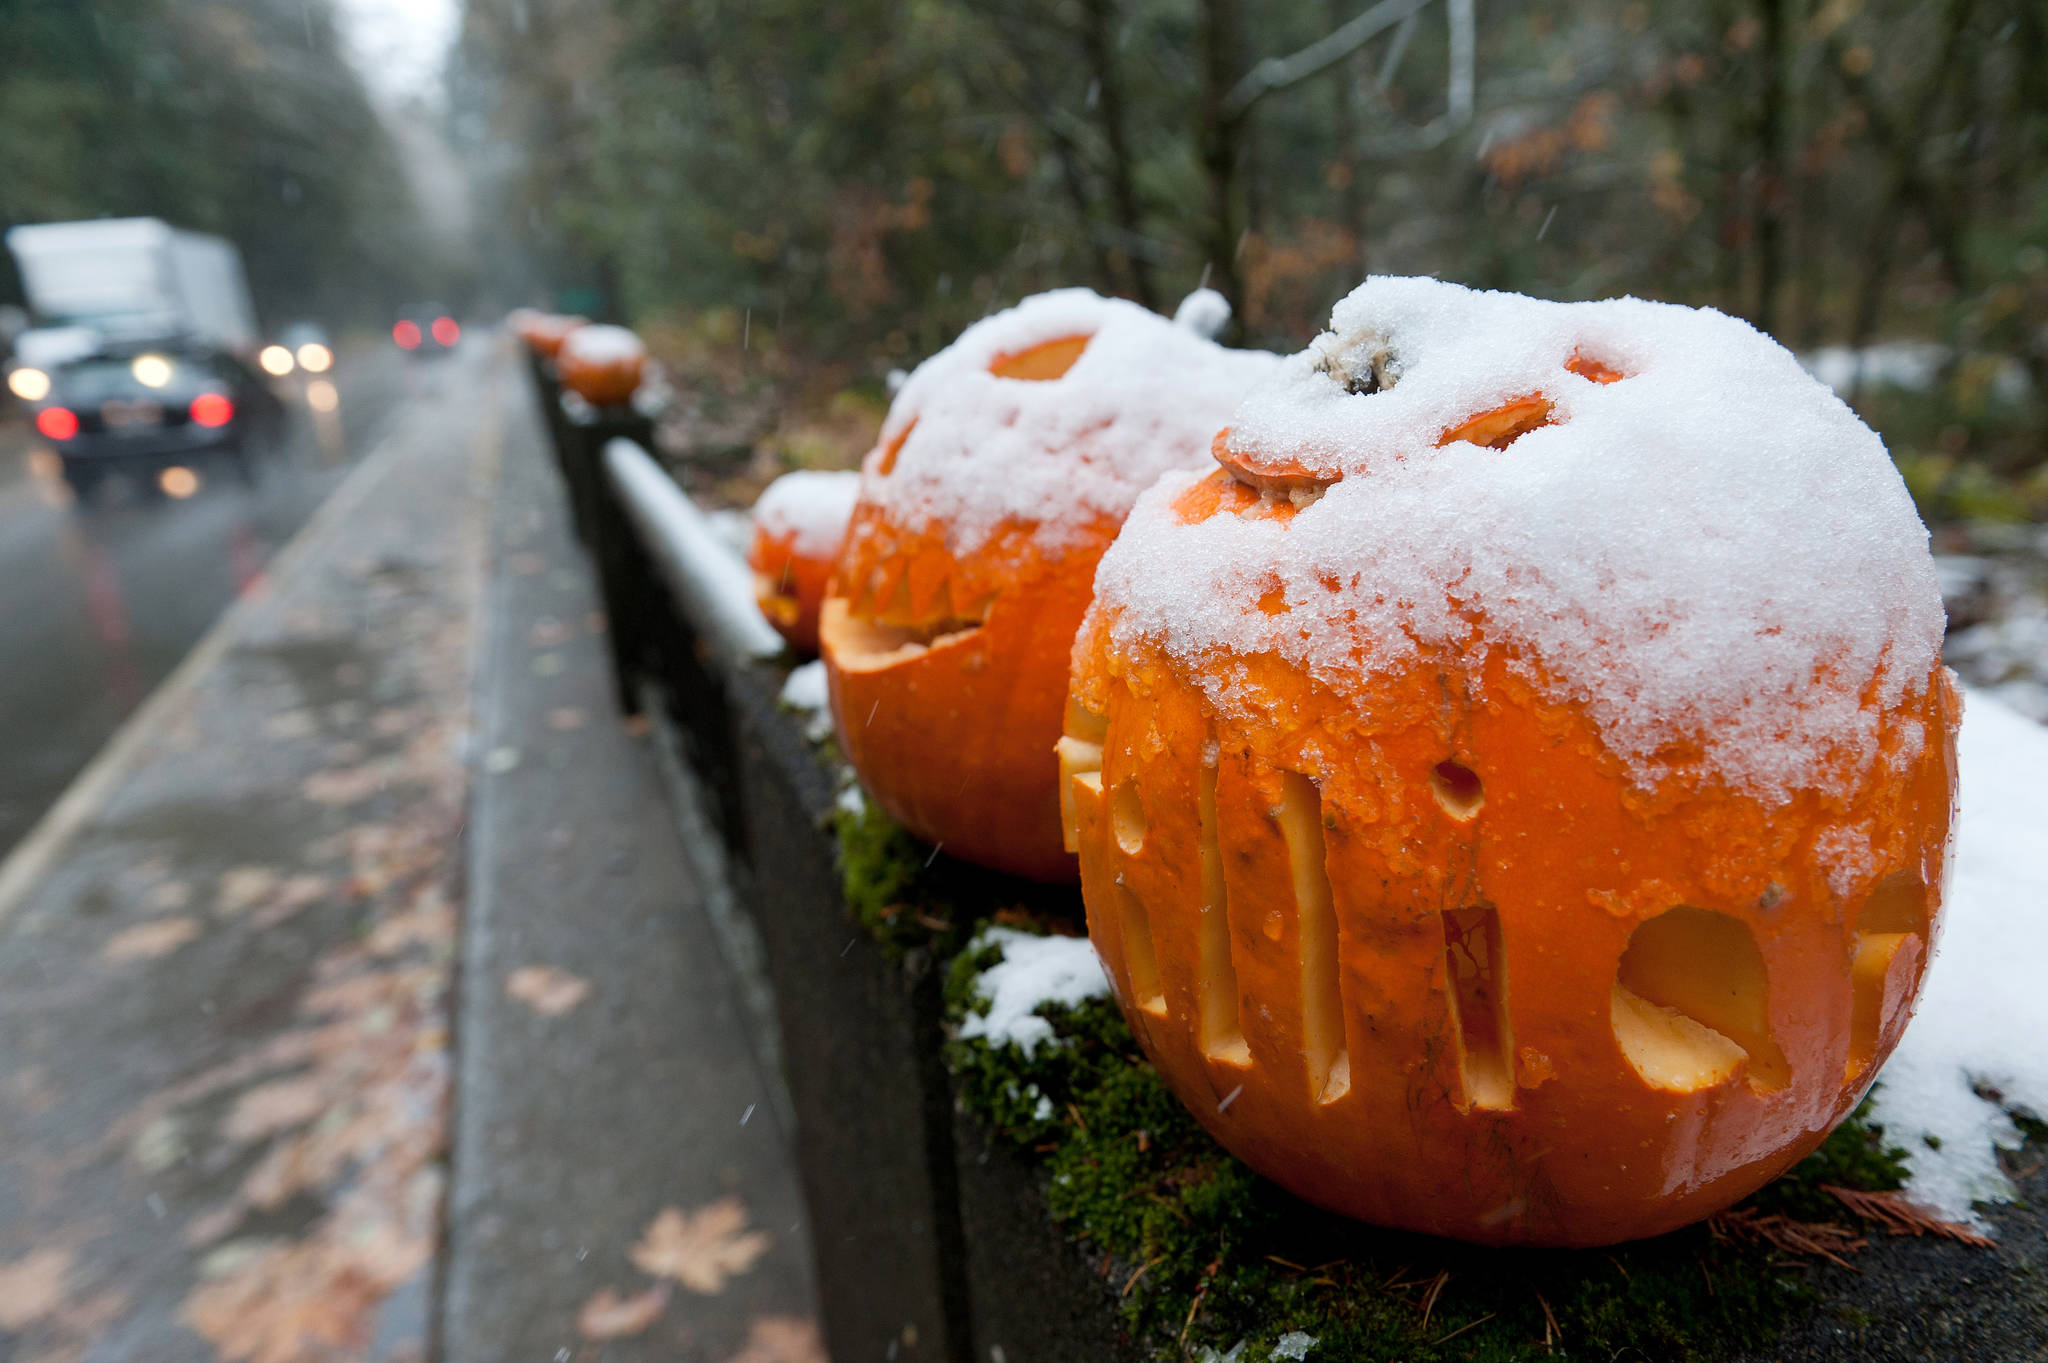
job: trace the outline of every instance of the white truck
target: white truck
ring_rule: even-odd
[[[5,234],[29,302],[44,327],[91,329],[110,342],[186,340],[251,357],[258,343],[257,325],[238,251],[223,238],[180,230],[152,217],[16,226]]]

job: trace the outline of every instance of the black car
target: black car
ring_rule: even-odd
[[[35,407],[35,429],[56,448],[66,479],[82,499],[109,474],[127,474],[155,487],[163,469],[206,461],[227,464],[246,482],[254,482],[258,456],[277,441],[283,425],[284,406],[262,378],[240,359],[226,353],[161,347],[101,352],[55,368],[49,393]]]
[[[393,341],[403,350],[416,356],[440,355],[452,352],[460,342],[462,329],[450,311],[441,304],[432,302],[412,305],[403,309],[392,330]]]

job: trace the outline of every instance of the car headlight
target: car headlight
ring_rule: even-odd
[[[323,344],[310,342],[299,346],[297,353],[297,361],[300,367],[309,373],[324,373],[332,367],[333,355],[329,347]]]
[[[21,367],[8,374],[8,386],[11,392],[22,401],[31,403],[42,401],[50,393],[52,386],[50,378],[44,371],[31,367]]]
[[[258,357],[259,363],[266,372],[275,377],[285,377],[293,371],[295,361],[292,352],[282,345],[271,345],[262,349]]]

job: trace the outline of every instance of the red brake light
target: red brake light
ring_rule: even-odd
[[[234,406],[227,396],[217,393],[202,393],[193,399],[190,406],[190,417],[195,424],[207,428],[216,428],[226,425],[234,416]]]
[[[453,318],[443,317],[434,321],[431,329],[434,340],[443,347],[454,347],[460,339],[461,329]]]
[[[402,349],[409,350],[415,349],[421,344],[422,334],[418,325],[409,320],[402,320],[395,325],[392,332],[395,343]]]
[[[54,441],[68,441],[78,434],[80,424],[77,416],[69,409],[54,406],[42,409],[35,418],[36,429],[45,437]]]

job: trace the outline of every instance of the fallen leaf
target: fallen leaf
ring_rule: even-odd
[[[240,866],[226,871],[219,878],[217,895],[219,911],[232,915],[240,913],[265,898],[279,884],[279,874],[271,868],[259,866]]]
[[[622,728],[629,737],[636,738],[645,737],[651,730],[651,723],[647,715],[637,714],[625,718],[622,722]]]
[[[585,1302],[577,1316],[578,1329],[587,1339],[605,1340],[629,1337],[643,1332],[661,1316],[667,1305],[669,1290],[666,1284],[659,1284],[631,1297],[620,1297],[609,1287],[601,1289]]]
[[[0,1267],[0,1328],[15,1332],[55,1311],[63,1303],[65,1281],[75,1260],[75,1251],[70,1249],[44,1249]]]
[[[810,1318],[778,1315],[754,1318],[750,1323],[748,1339],[741,1351],[730,1358],[726,1363],[830,1363],[816,1321]]]
[[[199,934],[200,924],[191,917],[174,917],[145,922],[126,929],[108,940],[102,950],[102,957],[111,962],[128,962],[160,958],[191,941]]]
[[[652,1277],[671,1278],[693,1292],[710,1295],[722,1292],[729,1278],[748,1271],[773,1243],[766,1232],[746,1230],[749,1215],[738,1196],[728,1195],[688,1214],[672,1207],[663,1209],[628,1253],[633,1264]]]
[[[506,991],[509,996],[527,1005],[542,1017],[557,1017],[575,1008],[587,997],[590,987],[588,980],[554,967],[541,965],[520,967],[511,972],[506,981]]]
[[[271,716],[264,723],[265,734],[273,739],[290,740],[310,737],[318,732],[318,717],[312,710],[301,708],[282,712]]]
[[[587,721],[587,713],[578,707],[559,707],[549,711],[546,718],[549,726],[558,731],[578,730],[584,727]]]
[[[356,803],[376,793],[387,785],[390,775],[383,762],[372,762],[357,766],[336,768],[318,771],[307,777],[301,785],[301,793],[307,799],[318,804],[341,805]]]
[[[536,648],[553,648],[567,642],[571,635],[569,627],[556,619],[544,619],[537,622],[528,629],[527,638],[529,645]]]
[[[305,1124],[332,1107],[337,1099],[332,1084],[317,1076],[301,1076],[264,1083],[241,1094],[222,1125],[222,1135],[236,1143],[247,1143]]]
[[[191,898],[191,887],[187,882],[180,880],[170,880],[153,887],[145,898],[145,907],[154,912],[169,912],[187,908]]]

